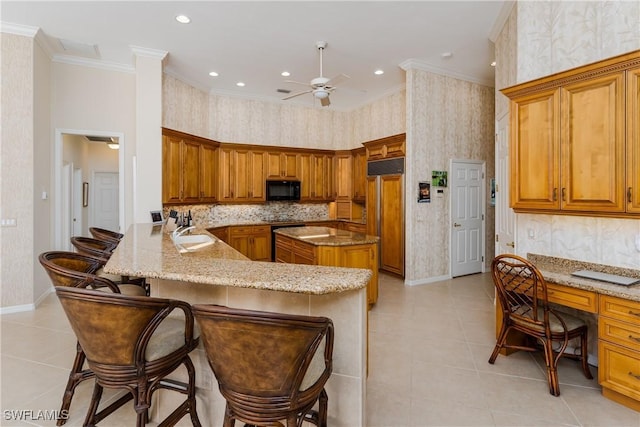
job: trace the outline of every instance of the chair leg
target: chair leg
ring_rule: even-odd
[[[552,340],[546,338],[543,343],[545,362],[547,369],[547,375],[550,393],[555,396],[560,395],[558,375],[557,374],[557,360],[554,356],[553,347],[552,349],[553,344]]]
[[[77,344],[76,355],[74,359],[73,365],[69,374],[69,378],[63,395],[63,399],[56,425],[61,426],[65,424],[69,415],[69,409],[76,387],[84,380],[94,377],[93,373],[90,369],[83,370],[83,367],[86,357],[78,342]]]
[[[588,343],[587,339],[588,333],[586,329],[581,335],[580,339],[581,341],[581,359],[582,367],[584,374],[587,379],[593,379],[588,363]]]
[[[328,396],[324,388],[323,388],[319,396],[318,422],[318,427],[327,427],[327,416],[328,400]]]
[[[195,370],[194,366],[189,356],[186,356],[184,362],[188,375],[188,391],[189,411],[193,427],[202,427],[198,417],[196,409],[196,402]]]
[[[493,351],[489,359],[488,363],[493,365],[498,355],[506,340],[507,334],[509,329],[503,321],[502,326]]]
[[[235,418],[232,417],[231,412],[231,411],[228,404],[226,404],[225,411],[223,426],[224,427],[234,427],[235,425]]]
[[[84,427],[94,427],[97,421],[95,420],[98,408],[102,395],[103,391],[103,387],[96,381],[94,387],[94,389],[92,397],[87,413],[83,426]]]

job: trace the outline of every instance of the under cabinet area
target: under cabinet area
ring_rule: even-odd
[[[228,244],[239,252],[246,256],[250,259],[256,261],[271,261],[271,228],[268,224],[263,226],[230,226],[228,232]]]
[[[638,121],[640,117],[638,110],[640,50],[631,53],[504,89],[503,93],[510,98],[511,207],[518,212],[534,212],[600,216],[626,216],[640,212],[640,165]]]

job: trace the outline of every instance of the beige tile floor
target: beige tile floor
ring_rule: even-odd
[[[370,313],[370,352],[367,405],[368,426],[627,426],[640,427],[640,414],[602,397],[596,380],[586,380],[574,361],[565,361],[560,368],[561,396],[553,397],[548,392],[541,358],[527,353],[517,353],[508,357],[500,356],[494,366],[486,363],[494,345],[493,288],[488,274],[479,274],[422,286],[405,287],[400,279],[381,274],[379,301]],[[35,311],[0,315],[1,355],[0,426],[53,426],[56,422],[44,420],[43,411],[57,410],[74,353],[75,340],[56,298],[52,293]],[[71,409],[71,417],[66,426],[81,426],[92,385],[87,381],[78,388]],[[132,406],[127,405],[102,422],[101,426],[135,426]],[[24,410],[22,420],[16,420],[11,410]],[[115,399],[116,395],[109,392],[104,400]],[[180,425],[191,425],[186,418]],[[597,369],[592,367],[592,373],[597,377]]]

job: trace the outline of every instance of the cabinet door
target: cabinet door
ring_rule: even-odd
[[[300,156],[300,170],[301,192],[300,196],[301,201],[311,200],[313,176],[312,169],[313,162],[312,161],[312,157],[310,153],[301,153]]]
[[[233,235],[231,234],[229,238],[229,245],[236,250],[251,259],[250,236],[248,235]]]
[[[181,150],[182,142],[181,138],[163,135],[163,164],[162,195],[163,203],[177,203],[181,201],[182,177]]]
[[[299,155],[296,153],[289,153],[285,152],[281,154],[281,162],[283,171],[282,178],[287,179],[299,179]]]
[[[324,162],[324,200],[331,201],[335,200],[337,194],[335,186],[335,167],[334,156],[330,155],[326,155]],[[350,187],[349,192],[350,194]]]
[[[367,168],[366,151],[364,148],[354,152],[353,159],[352,188],[353,196],[353,200],[358,201],[364,201],[366,198],[366,184]]]
[[[324,183],[325,178],[324,165],[325,161],[324,156],[315,154],[311,156],[311,172],[312,176],[311,178],[312,182],[310,183],[311,187],[311,200],[324,200],[325,182]]]
[[[336,200],[351,200],[352,168],[352,156],[349,154],[340,154],[335,156],[335,180]]]
[[[369,282],[367,290],[367,297],[369,306],[370,306],[376,303],[378,298],[378,280],[377,249],[376,245],[367,245],[365,246],[346,246],[341,249],[340,260],[340,266],[354,268],[359,268],[370,269],[373,274]]]
[[[640,68],[627,71],[627,85],[626,89],[627,93],[627,161],[626,165],[627,173],[627,186],[626,190],[627,204],[627,212],[632,213],[640,213]]]
[[[381,268],[400,275],[404,275],[404,226],[403,215],[404,211],[403,206],[402,175],[384,175],[380,177],[380,250]]]
[[[562,131],[561,174],[561,210],[623,212],[625,208],[625,148],[624,131],[625,127],[624,102],[624,73],[618,73],[562,87],[561,114]]]
[[[257,261],[271,261],[271,235],[270,231],[267,232],[259,231],[252,235],[251,240],[251,254],[250,259]]]
[[[377,206],[378,202],[377,197],[377,178],[372,176],[367,178],[366,183],[367,188],[366,203],[366,217],[367,221],[366,228],[366,234],[374,236],[379,236],[378,223],[378,215]]]
[[[224,202],[233,201],[235,196],[234,192],[235,180],[235,155],[234,157],[235,152],[233,149],[224,147],[219,149],[219,166],[218,179],[219,183],[218,190],[219,190],[218,195],[219,201]]]
[[[267,179],[278,179],[282,178],[283,171],[281,158],[282,154],[281,152],[266,152],[266,175]]]
[[[251,162],[251,152],[247,149],[236,149],[234,156],[234,201],[248,201],[250,198],[250,190],[251,192],[249,177]]]
[[[182,151],[182,170],[183,178],[182,193],[183,191],[182,200],[184,202],[191,202],[196,203],[200,201],[200,143],[187,140],[183,140]]]
[[[250,201],[262,201],[266,200],[265,193],[266,190],[265,185],[265,152],[250,151],[248,155],[247,162],[247,176],[246,181],[248,185],[249,192],[248,197]]]
[[[200,197],[202,202],[213,202],[217,201],[217,172],[218,168],[217,147],[211,145],[203,144],[201,146],[201,160],[200,183],[201,192]]]
[[[559,112],[560,104],[558,89],[516,99],[511,102],[511,139],[510,144],[512,180],[510,184],[511,196],[511,207],[515,209],[521,208],[528,209],[545,209],[556,210],[560,208],[559,186],[560,180]]]

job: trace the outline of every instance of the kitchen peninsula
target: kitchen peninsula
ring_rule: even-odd
[[[287,263],[347,267],[364,268],[371,270],[373,274],[367,286],[367,299],[369,307],[376,303],[378,296],[378,247],[379,237],[329,227],[313,226],[290,228],[281,228],[275,231],[275,262]]]
[[[150,224],[136,224],[131,226],[105,266],[105,272],[149,278],[152,296],[178,299],[192,303],[210,303],[242,308],[297,314],[326,316],[334,320],[335,338],[333,358],[333,373],[326,386],[329,399],[329,424],[337,426],[366,426],[365,412],[367,325],[366,287],[373,274],[370,270],[360,269],[251,261],[220,240],[193,252],[180,253],[163,227]],[[222,425],[225,404],[201,347],[191,354],[197,374],[198,413],[203,425]],[[193,233],[211,236],[205,229],[195,229]],[[152,413],[152,419],[168,415]],[[160,399],[165,397],[160,390]]]

